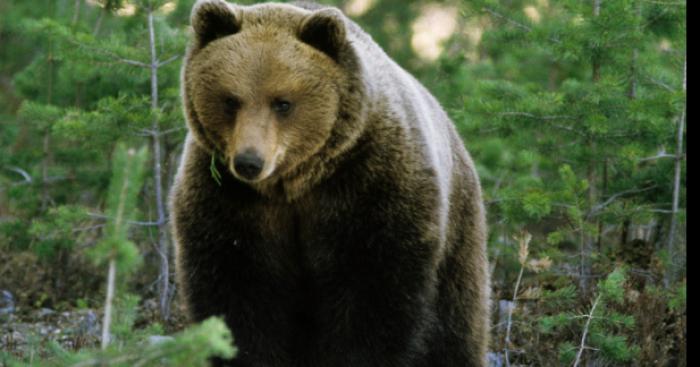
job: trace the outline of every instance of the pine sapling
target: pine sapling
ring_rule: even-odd
[[[127,149],[123,144],[118,144],[113,157],[113,174],[108,192],[106,212],[109,218],[103,239],[90,253],[91,257],[98,263],[108,262],[108,271],[107,290],[103,320],[101,344],[102,349],[106,348],[110,341],[110,328],[112,316],[112,309],[117,282],[117,271],[126,273],[136,268],[141,260],[136,246],[128,240],[128,223],[135,213],[137,198],[143,184],[144,164],[147,159],[147,152],[144,147],[138,151]]]

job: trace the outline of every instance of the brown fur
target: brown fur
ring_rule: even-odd
[[[470,158],[444,111],[427,90],[390,60],[363,31],[334,8],[306,5],[266,4],[244,7],[213,0],[197,2],[192,19],[195,35],[183,69],[183,98],[190,133],[170,201],[177,249],[178,278],[194,320],[222,314],[232,330],[241,353],[230,365],[246,366],[484,366],[487,343],[489,286],[485,248],[485,223],[479,183]],[[232,164],[235,155],[252,149],[265,161],[260,177],[250,180],[240,178]],[[278,114],[269,106],[279,98],[293,103],[289,114]],[[213,154],[222,177],[221,186],[212,179],[210,169]]]

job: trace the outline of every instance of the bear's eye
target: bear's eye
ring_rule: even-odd
[[[237,98],[233,97],[226,97],[224,100],[224,109],[227,115],[233,115],[239,110],[240,106],[240,102]]]
[[[276,112],[283,115],[288,114],[292,107],[291,103],[287,101],[279,99],[275,99],[272,103],[271,108]]]

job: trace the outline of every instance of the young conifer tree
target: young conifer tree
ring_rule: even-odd
[[[114,152],[112,177],[107,198],[106,212],[108,220],[103,239],[90,252],[91,258],[98,264],[108,264],[108,272],[101,342],[102,349],[106,348],[110,341],[110,329],[112,317],[112,310],[117,284],[121,284],[123,289],[127,281],[126,274],[136,269],[141,259],[138,249],[128,238],[129,221],[133,219],[137,204],[137,200],[143,184],[144,174],[144,165],[148,157],[146,149],[142,147],[140,150],[128,149],[123,145],[118,145]],[[121,276],[117,282],[117,271]]]

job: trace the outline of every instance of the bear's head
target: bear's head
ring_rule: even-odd
[[[263,4],[252,6],[239,6],[220,0],[200,0],[194,6],[191,18],[194,35],[183,69],[183,97],[189,128],[199,145],[222,161],[236,178],[255,186],[292,175],[308,162],[325,160],[316,156],[327,150],[337,150],[348,144],[357,129],[347,126],[362,107],[358,105],[363,84],[355,77],[358,65],[347,36],[347,25],[344,16],[335,8],[323,8],[313,11],[285,4]]]

